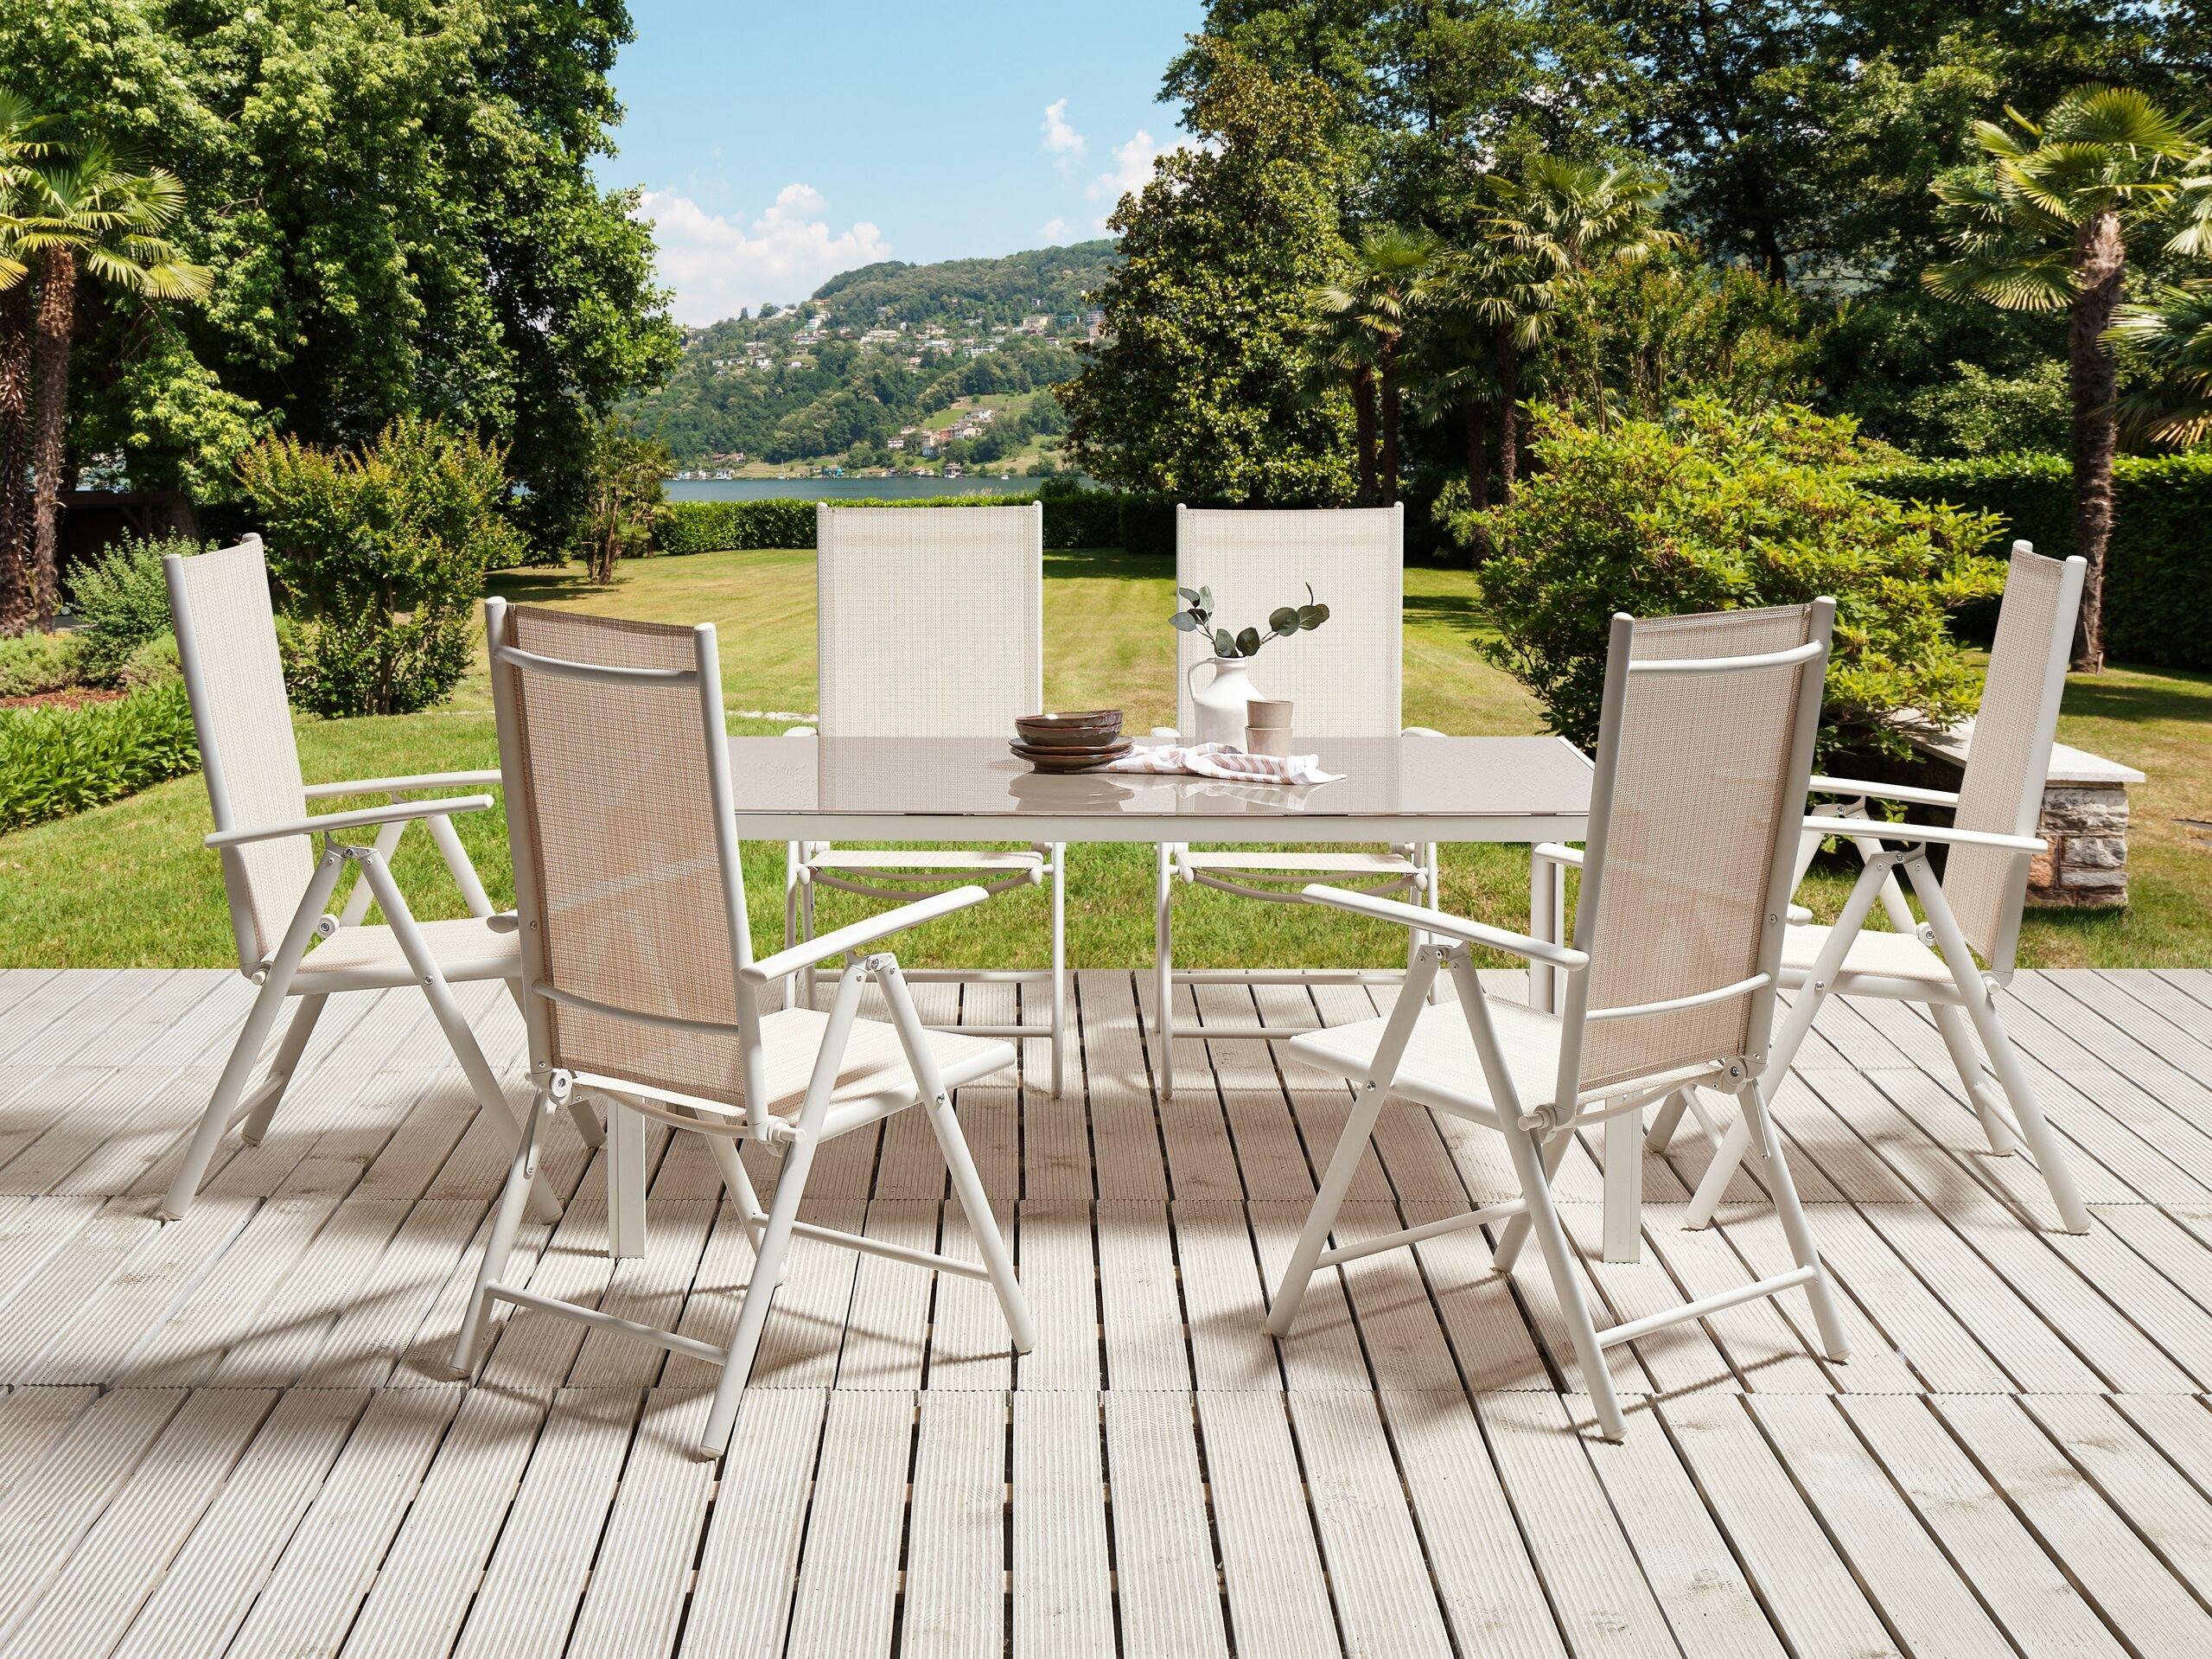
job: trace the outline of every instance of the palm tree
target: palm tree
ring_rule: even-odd
[[[1393,505],[1397,501],[1402,396],[1406,374],[1412,366],[1404,349],[1425,278],[1437,249],[1434,239],[1421,232],[1386,226],[1364,232],[1338,281],[1324,287],[1318,298],[1341,357],[1353,367],[1355,411],[1366,388],[1375,406],[1374,427],[1379,437],[1379,493],[1380,505]]]
[[[1973,131],[1984,159],[1941,175],[1933,186],[1957,257],[1928,269],[1922,280],[1936,294],[2022,311],[2067,311],[2076,548],[2088,565],[2074,666],[2092,672],[2102,666],[2102,580],[2113,520],[2113,463],[2117,440],[2114,363],[2107,337],[2121,303],[2127,230],[2133,222],[2183,207],[2181,227],[2165,243],[2175,252],[2200,252],[2207,244],[2212,196],[2204,188],[2211,166],[2202,124],[2185,125],[2139,91],[2088,86],[2067,93],[2039,124],[2007,108],[2011,127],[1983,121]]]
[[[2164,443],[2190,446],[2212,435],[2212,283],[2190,281],[2157,290],[2143,303],[2122,305],[2104,337],[2107,343],[2120,349],[2131,367],[2142,372],[2146,381],[2118,399],[2114,410],[2123,428],[2137,437]]]
[[[163,233],[182,213],[184,191],[175,176],[161,168],[136,169],[97,141],[31,169],[24,193],[27,208],[15,239],[35,279],[32,362],[34,500],[33,603],[37,626],[50,631],[58,609],[58,530],[70,361],[79,279],[82,274],[146,298],[194,300],[209,291],[209,269],[183,262]]]
[[[1417,419],[1437,424],[1456,417],[1459,422],[1471,506],[1479,514],[1489,507],[1489,430],[1498,388],[1492,353],[1493,330],[1517,316],[1529,297],[1516,292],[1511,278],[1487,246],[1444,249],[1433,258],[1418,307],[1420,324],[1413,350],[1420,367],[1412,400]],[[1488,553],[1488,537],[1478,527],[1476,553],[1478,563]]]
[[[1498,207],[1489,227],[1502,282],[1493,341],[1499,393],[1501,498],[1509,501],[1517,470],[1520,355],[1546,338],[1564,289],[1601,264],[1637,265],[1678,239],[1654,222],[1668,185],[1664,175],[1639,162],[1609,165],[1539,154],[1526,163],[1520,178],[1496,183]]]
[[[31,401],[31,346],[33,325],[29,269],[16,246],[25,209],[24,196],[31,178],[29,164],[44,154],[45,146],[36,135],[45,121],[28,99],[0,88],[0,635],[17,635],[29,626],[31,611],[27,552],[31,517],[29,424]]]

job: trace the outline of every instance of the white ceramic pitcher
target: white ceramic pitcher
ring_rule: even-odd
[[[1189,740],[1197,743],[1223,743],[1242,748],[1245,744],[1248,704],[1259,694],[1248,679],[1249,660],[1214,657],[1195,663],[1185,677],[1192,697],[1195,730]],[[1214,676],[1202,688],[1191,683],[1198,670],[1211,667]]]

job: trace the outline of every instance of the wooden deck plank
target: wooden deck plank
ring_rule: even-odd
[[[1013,1398],[1011,1651],[1016,1659],[1112,1659],[1116,1651],[1110,1549],[1106,1519],[1099,1401],[1092,1390],[1017,1393]]]
[[[1228,1659],[1228,1649],[1195,1435],[1195,1401],[1185,1392],[1131,1392],[1125,1388],[1103,1395],[1121,1649],[1125,1659]]]
[[[1095,1190],[1100,1199],[1165,1199],[1169,1189],[1132,979],[1127,973],[1087,970],[1076,974],[1075,1000],[1081,1012],[1084,1088],[1087,1092],[1095,1172]]]
[[[1007,1402],[999,1392],[936,1390],[920,1395],[900,1649],[902,1659],[956,1659],[1003,1652],[1006,1601]]]
[[[714,1489],[717,1465],[695,1454],[711,1401],[707,1393],[663,1387],[648,1393],[619,1479],[617,1493],[566,1651],[571,1659],[659,1659],[671,1652],[685,1611],[695,1561],[704,1563],[698,1542]],[[787,1413],[812,1412],[818,1425],[821,1402],[818,1392],[794,1390],[749,1402],[768,1406],[753,1421],[762,1456],[773,1456],[787,1444],[805,1443],[805,1466],[811,1468],[814,1436],[803,1431],[788,1437],[769,1432],[787,1423]],[[721,1595],[700,1602],[702,1637],[731,1608],[742,1581],[732,1577]],[[776,1576],[778,1632],[787,1600],[788,1576]],[[772,1464],[760,1472],[763,1481],[774,1480]]]
[[[1198,1410],[1235,1651],[1271,1656],[1269,1659],[1335,1659],[1342,1651],[1282,1396],[1255,1391],[1200,1392]]]
[[[801,1512],[801,1492],[784,1486],[768,1512],[754,1509],[746,1530],[757,1539],[765,1530],[771,1539],[737,1570],[776,1583],[782,1575],[771,1570],[781,1556],[775,1545],[805,1520],[806,1534],[785,1651],[790,1659],[842,1659],[843,1655],[889,1652],[897,1600],[900,1550],[915,1420],[914,1396],[904,1391],[862,1389],[830,1394],[810,1503]],[[754,1471],[733,1458],[728,1478],[741,1503],[755,1503]],[[732,1651],[772,1651],[774,1637],[763,1627],[758,1646]]]
[[[1113,1389],[1189,1389],[1194,1385],[1188,1359],[1181,1287],[1165,1203],[1101,1203],[1093,1212],[1099,1258],[1099,1296],[1107,1381]]]

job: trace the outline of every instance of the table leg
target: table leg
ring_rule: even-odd
[[[1565,866],[1531,857],[1529,936],[1552,943],[1562,942],[1565,909]],[[1529,1005],[1539,1011],[1555,1012],[1559,1011],[1559,977],[1555,970],[1543,964],[1532,962],[1529,967]]]
[[[643,1256],[646,1253],[646,1189],[647,1120],[643,1114],[613,1101],[609,1102],[605,1145],[609,1188],[609,1226],[611,1254],[617,1258]]]
[[[1643,1144],[1641,1113],[1631,1113],[1608,1120],[1603,1126],[1604,1204],[1602,1256],[1607,1262],[1634,1262],[1639,1260]]]

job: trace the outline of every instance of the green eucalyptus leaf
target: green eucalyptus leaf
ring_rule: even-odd
[[[1246,657],[1256,655],[1262,643],[1261,637],[1256,629],[1246,627],[1237,635],[1235,643],[1240,654]]]
[[[1215,655],[1224,658],[1234,658],[1238,654],[1237,641],[1226,629],[1217,630],[1214,635]]]
[[[1214,600],[1209,586],[1202,586],[1199,592],[1197,603],[1201,608],[1210,611],[1214,606]]]
[[[1269,620],[1271,628],[1278,635],[1287,637],[1297,633],[1301,626],[1300,610],[1294,607],[1282,607],[1271,613]]]
[[[1195,631],[1199,626],[1197,619],[1188,611],[1180,611],[1171,616],[1170,625],[1179,631],[1187,632]]]
[[[1316,629],[1328,620],[1330,614],[1329,608],[1324,604],[1315,603],[1298,608],[1297,615],[1300,626],[1308,630]]]
[[[1177,597],[1194,605],[1203,603],[1202,597],[1200,592],[1186,588],[1178,587],[1176,590]]]

